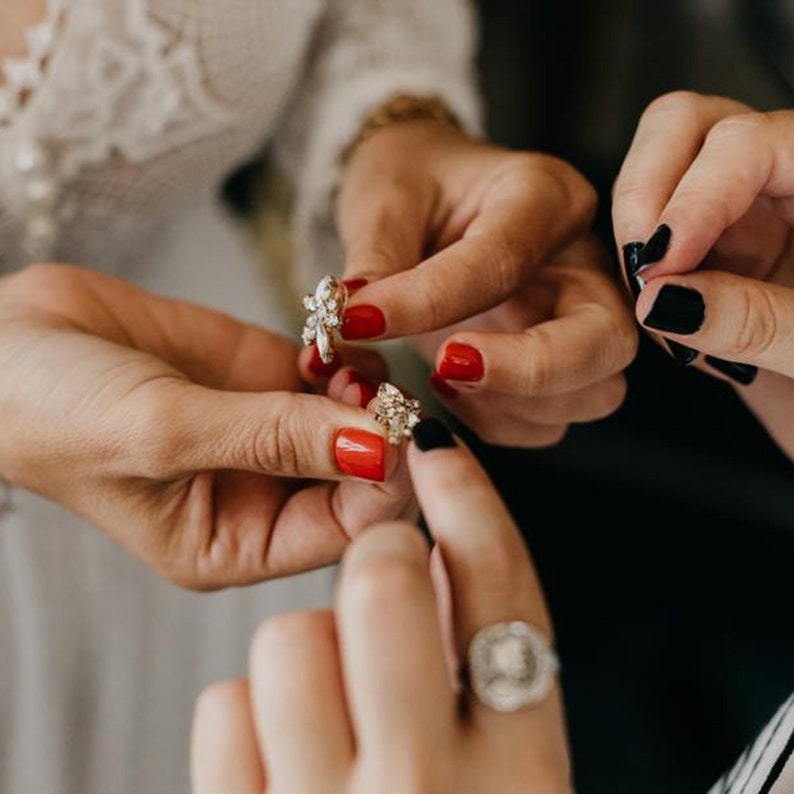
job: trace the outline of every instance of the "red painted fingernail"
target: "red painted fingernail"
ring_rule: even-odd
[[[350,297],[356,292],[368,284],[368,280],[364,278],[357,278],[355,279],[349,279],[342,282],[345,286]]]
[[[356,340],[367,339],[380,336],[384,333],[386,325],[384,316],[380,309],[374,306],[362,305],[347,310],[344,315],[341,331],[343,338],[347,340]]]
[[[360,389],[360,407],[366,408],[369,404],[377,395],[378,387],[365,379],[357,373],[353,372],[351,376],[350,384],[358,385]]]
[[[356,428],[343,428],[336,435],[334,439],[334,455],[337,466],[341,472],[356,477],[372,481],[381,482],[385,481],[385,441],[383,436]]]
[[[472,382],[480,381],[484,374],[484,366],[481,353],[475,348],[469,345],[457,343],[449,343],[445,349],[443,358],[438,368],[438,374],[442,379]]]
[[[312,351],[312,357],[309,363],[309,369],[315,376],[329,378],[335,374],[339,369],[341,365],[340,356],[335,355],[331,362],[326,363],[321,358],[317,346],[313,344]]]
[[[433,372],[430,379],[432,386],[441,397],[448,399],[453,399],[459,396],[459,392],[447,383],[438,373]]]

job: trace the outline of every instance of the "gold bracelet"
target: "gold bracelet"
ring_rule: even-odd
[[[398,94],[379,107],[364,120],[355,139],[342,151],[341,160],[343,164],[347,162],[355,149],[378,130],[396,123],[418,120],[432,120],[459,130],[463,127],[457,117],[438,96],[419,97],[405,94]]]

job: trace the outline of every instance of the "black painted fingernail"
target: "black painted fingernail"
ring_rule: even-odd
[[[745,386],[753,383],[757,376],[758,370],[757,366],[728,361],[712,356],[706,356],[705,361],[708,365],[740,384]]]
[[[443,422],[437,419],[430,417],[422,421],[413,428],[413,439],[418,449],[423,452],[444,448],[452,448],[456,447],[456,442],[452,434]]]
[[[674,360],[681,366],[686,367],[692,364],[699,357],[699,351],[669,339],[664,339]]]
[[[678,285],[667,284],[661,288],[650,311],[646,317],[643,324],[652,329],[672,333],[686,335],[697,332],[701,327],[705,318],[705,305],[702,295],[696,290]]]
[[[627,281],[632,295],[636,301],[645,283],[638,278],[637,274],[640,267],[640,255],[645,245],[640,242],[631,242],[623,246],[623,263]]]
[[[640,255],[639,259],[638,270],[649,266],[659,261],[666,255],[670,242],[672,234],[671,228],[667,224],[662,224],[656,230],[646,243]]]

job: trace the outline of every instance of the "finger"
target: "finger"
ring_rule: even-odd
[[[442,756],[456,721],[456,702],[449,679],[429,568],[429,551],[426,543],[414,526],[403,524],[382,524],[363,534],[351,547],[345,557],[339,591],[337,610],[349,703],[360,746],[376,759],[407,760],[430,745]]]
[[[550,444],[560,441],[566,425],[596,421],[612,414],[619,409],[626,396],[626,378],[621,374],[617,374],[578,391],[546,398],[530,398],[486,392],[459,392],[455,398],[446,400],[446,405],[486,443],[517,447],[524,446],[540,446],[539,442],[544,439]],[[540,435],[544,430],[548,435]]]
[[[645,327],[661,331],[669,338],[697,349],[710,356],[763,368],[794,377],[794,290],[719,271],[704,271],[685,275],[661,277],[651,280],[637,303],[637,315]]]
[[[719,97],[702,95],[691,92],[679,91],[660,97],[647,108],[640,121],[634,138],[614,186],[612,210],[615,237],[619,247],[632,243],[646,241],[657,227],[661,213],[681,178],[697,155],[710,128],[720,119],[732,113],[742,112],[748,108],[740,103]]]
[[[621,304],[613,308],[598,302],[589,302],[578,306],[568,315],[537,325],[519,334],[468,332],[457,333],[437,352],[436,373],[458,390],[477,393],[488,392],[532,398],[552,397],[580,390],[621,371],[630,364],[636,353],[638,343],[637,332],[625,307]]]
[[[413,268],[368,285],[356,293],[348,306],[343,322],[342,332],[346,339],[362,339],[402,337],[446,327],[501,303],[525,281],[538,265],[567,241],[589,226],[595,207],[595,192],[573,168],[552,158],[522,155],[489,192],[478,208],[461,239]]]
[[[368,172],[366,179],[357,179],[355,185],[347,181],[340,195],[338,212],[340,233],[346,251],[344,277],[349,292],[353,294],[368,282],[374,282],[413,267],[419,262],[424,247],[428,221],[436,198],[432,179],[408,180],[395,175],[390,171],[383,174]]]
[[[303,379],[311,386],[316,389],[324,389],[328,384],[330,379],[344,367],[352,367],[368,379],[377,383],[389,379],[389,368],[382,355],[375,350],[343,345],[337,345],[336,354],[333,360],[327,364],[320,359],[316,344],[302,350],[298,356],[298,368]]]
[[[382,380],[368,378],[352,367],[345,367],[329,382],[327,395],[332,399],[351,405],[366,408],[370,402],[377,394],[378,387]]]
[[[265,756],[269,782],[274,790],[318,793],[339,791],[352,763],[354,745],[351,725],[348,716],[333,613],[329,612],[295,612],[270,619],[258,630],[251,650],[250,673],[256,722]]]
[[[235,391],[262,391],[275,388],[297,390],[302,388],[295,366],[297,349],[290,340],[216,311],[186,302],[168,299],[143,290],[115,277],[68,265],[40,265],[21,271],[4,285],[4,296],[11,303],[17,303],[64,318],[72,327],[116,344],[141,351],[169,364],[195,382],[211,388]]]
[[[409,464],[414,485],[429,527],[442,553],[451,585],[456,638],[459,658],[464,658],[470,641],[479,630],[498,622],[522,620],[535,626],[552,641],[552,629],[539,582],[523,541],[509,513],[482,469],[468,450],[458,444],[440,422],[430,419],[416,426],[409,454]],[[546,701],[534,708],[508,715],[493,711],[473,698],[471,702],[472,725],[492,736],[500,735],[511,741],[530,741],[556,755],[556,748],[564,747],[559,691],[555,690]]]
[[[119,404],[114,420],[132,440],[129,448],[139,451],[140,475],[159,480],[171,480],[202,470],[237,470],[285,477],[336,480],[352,477],[377,482],[384,482],[396,468],[396,451],[387,445],[378,425],[364,411],[319,396],[281,392],[250,394],[214,391],[176,379],[166,382],[161,378],[141,386]]]
[[[194,717],[191,747],[191,777],[193,794],[261,794],[265,787],[265,776],[252,715],[248,681],[238,680],[216,685],[204,691],[198,700]]]
[[[659,218],[659,223],[671,228],[671,239],[664,258],[647,276],[694,270],[705,259],[724,231],[743,217],[760,195],[781,201],[794,194],[794,112],[781,111],[769,114],[747,113],[725,117],[712,127],[699,154],[682,178]]]
[[[441,550],[450,577],[456,620],[456,632],[460,650],[466,649],[472,636],[482,627],[501,620],[528,620],[551,637],[551,626],[539,583],[520,534],[507,509],[484,471],[470,452],[458,443],[453,447],[437,448],[428,453],[420,451],[424,429],[437,420],[425,420],[409,449],[409,468],[419,502],[434,538]]]

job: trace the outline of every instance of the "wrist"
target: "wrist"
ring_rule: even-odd
[[[461,125],[457,117],[440,98],[433,96],[415,96],[404,94],[397,94],[376,109],[364,119],[355,137],[342,153],[341,160],[343,164],[347,164],[366,141],[394,131],[419,130],[433,134],[440,130],[447,134],[453,132],[460,134]]]

